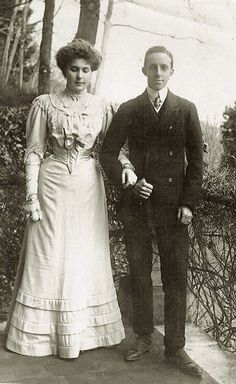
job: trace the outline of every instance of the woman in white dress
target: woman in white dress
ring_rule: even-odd
[[[92,71],[97,69],[101,61],[100,55],[89,43],[79,39],[60,49],[56,57],[58,66],[62,70],[67,82],[65,91],[58,94],[41,95],[34,100],[28,117],[26,129],[27,147],[25,158],[26,170],[26,210],[28,218],[7,327],[7,348],[20,354],[33,356],[58,355],[63,358],[76,358],[82,350],[117,344],[125,337],[113,281],[110,260],[107,211],[103,180],[99,168],[91,155],[97,138],[101,140],[104,136],[112,118],[113,108],[94,95],[87,93],[87,88],[90,82]],[[124,178],[131,184],[135,182],[132,178],[131,164],[125,156],[121,154],[120,159]],[[53,154],[47,158],[43,159],[48,140],[53,148]]]

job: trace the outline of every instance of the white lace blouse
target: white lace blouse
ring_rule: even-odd
[[[108,129],[114,115],[115,111],[114,107],[97,96],[86,92],[80,95],[71,95],[66,91],[56,94],[47,94],[39,96],[33,101],[27,121],[26,128],[26,135],[27,147],[25,157],[26,164],[42,160],[49,140],[53,148],[64,149],[67,154],[69,171],[71,171],[71,162],[70,156],[74,157],[74,151],[92,150],[97,140],[101,143]],[[121,151],[119,159],[122,164],[126,163],[130,163],[124,151]]]

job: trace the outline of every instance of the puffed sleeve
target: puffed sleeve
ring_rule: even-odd
[[[25,162],[27,162],[28,156],[32,153],[36,153],[41,161],[43,158],[47,143],[48,136],[47,119],[47,109],[48,95],[41,95],[34,100],[31,107],[27,120],[26,125],[26,143]]]
[[[99,136],[99,149],[101,148],[103,141],[108,131],[112,121],[117,111],[117,110],[116,106],[110,103],[107,103],[105,109],[103,121],[103,126],[101,132]],[[119,154],[118,159],[121,164],[122,167],[128,166],[134,170],[134,166],[133,168],[131,161],[130,163],[129,156],[128,143],[126,142],[124,146],[121,149]]]
[[[38,193],[38,180],[39,168],[44,155],[47,143],[48,136],[47,121],[47,108],[46,99],[47,95],[42,95],[35,99],[32,104],[28,117],[26,125],[26,147],[25,160],[26,182],[26,200],[28,200],[30,196]]]

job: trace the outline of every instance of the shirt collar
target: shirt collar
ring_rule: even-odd
[[[159,91],[159,93],[161,102],[163,103],[165,100],[167,96],[168,90],[167,86],[162,89],[158,91],[157,91],[153,89],[148,86],[147,88],[147,92],[149,97],[152,102],[154,102],[154,101],[157,96]]]

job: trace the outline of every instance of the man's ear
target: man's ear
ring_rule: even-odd
[[[142,73],[146,76],[147,76],[146,72],[145,67],[142,67]]]
[[[174,68],[171,68],[171,73],[170,71],[171,75],[171,77],[174,73]]]

